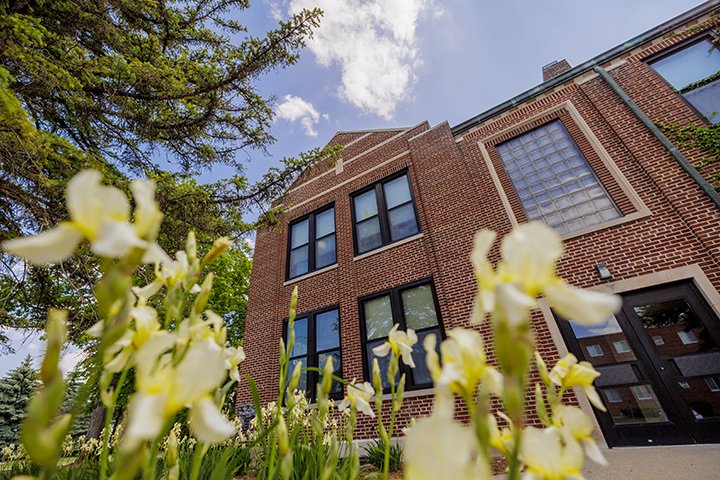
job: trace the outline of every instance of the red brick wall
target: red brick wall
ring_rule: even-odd
[[[446,123],[432,128],[426,123],[404,130],[339,134],[332,142],[350,144],[343,153],[343,172],[333,170],[315,171],[316,180],[302,179],[281,202],[289,208],[282,226],[258,231],[250,290],[245,345],[247,360],[241,368],[258,383],[263,403],[277,396],[278,346],[292,288],[299,287],[298,313],[339,304],[343,377],[363,380],[358,297],[427,277],[434,279],[444,328],[467,327],[475,288],[469,258],[474,232],[485,227],[506,235],[512,226],[477,143],[511,127],[516,135],[524,120],[570,100],[651,214],[645,217],[572,238],[566,242],[566,252],[559,265],[559,273],[572,284],[585,287],[598,284],[594,264],[606,261],[616,281],[691,264],[699,264],[716,289],[720,287],[719,211],[598,76],[580,85],[572,84],[480,125],[457,140]],[[423,237],[360,259],[354,259],[349,194],[402,169],[407,169],[416,201]],[[287,222],[331,202],[335,202],[338,267],[285,286]],[[610,73],[653,121],[669,123],[703,122],[698,115],[645,64],[640,53]],[[625,215],[635,209],[599,160],[592,147],[567,114],[559,115]],[[538,348],[549,363],[559,358],[545,320],[538,312],[532,318]],[[429,413],[430,396],[408,398],[400,415],[401,421]],[[503,186],[521,222],[525,218],[506,177]],[[374,437],[372,422],[360,422],[360,437]],[[250,402],[247,384],[239,386],[239,403]],[[682,151],[693,161],[702,161],[703,154],[697,151]],[[495,162],[499,177],[504,179],[501,164]],[[487,335],[487,325],[475,326]],[[497,247],[490,254],[497,260]]]

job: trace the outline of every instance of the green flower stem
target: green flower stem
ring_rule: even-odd
[[[99,469],[99,480],[105,480],[107,477],[109,450],[109,446],[110,428],[116,403],[121,390],[126,380],[129,369],[130,368],[126,366],[121,373],[117,384],[111,396],[111,404],[106,407],[104,425],[102,433],[102,445]]]
[[[190,480],[197,480],[199,477],[200,471],[202,464],[203,459],[209,448],[209,445],[202,443],[198,442],[195,447],[195,451],[193,457],[193,461],[192,465],[191,470]],[[154,480],[154,476],[149,478]]]

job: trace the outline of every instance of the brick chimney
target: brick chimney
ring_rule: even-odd
[[[572,68],[568,61],[564,59],[554,61],[542,67],[543,75],[543,82],[550,80],[555,77],[568,71]]]

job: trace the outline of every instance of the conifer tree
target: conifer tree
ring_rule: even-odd
[[[6,377],[0,380],[0,448],[17,442],[20,426],[25,416],[27,405],[30,398],[40,383],[37,371],[32,367],[32,359],[29,354],[20,366],[8,373]]]

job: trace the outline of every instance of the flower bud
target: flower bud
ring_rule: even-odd
[[[280,469],[281,476],[283,480],[288,480],[291,478],[293,469],[293,457],[292,452],[288,452],[290,453],[284,457],[281,462]]]
[[[190,230],[188,233],[186,243],[186,247],[185,249],[188,256],[188,262],[193,263],[197,257],[197,253],[196,238],[194,231]]]
[[[284,415],[278,411],[278,423],[277,427],[278,441],[279,452],[282,459],[287,455],[289,448],[289,442],[287,426],[285,422]]]
[[[63,310],[51,309],[48,315],[46,330],[46,334],[47,338],[45,355],[43,359],[40,372],[41,380],[46,384],[48,383],[59,374],[58,365],[65,338],[67,316],[67,312]]]
[[[379,412],[381,408],[382,404],[382,396],[383,388],[380,369],[379,364],[377,358],[374,358],[373,361],[372,378],[373,376],[373,386],[376,393],[375,396],[375,402],[376,408]]]
[[[193,307],[193,311],[195,314],[199,314],[204,311],[210,296],[214,275],[211,271],[205,278],[200,288],[198,295],[195,300]]]
[[[537,350],[534,353],[537,368],[541,379],[546,386],[549,386],[551,382],[549,378],[549,373],[546,364]]]
[[[302,371],[302,362],[300,361],[295,364],[288,386],[288,396],[292,396],[294,393],[298,385],[300,376]]]
[[[332,376],[334,372],[333,361],[333,356],[328,356],[324,369],[323,373],[322,384],[322,392],[325,396],[329,394],[332,386]]]
[[[215,240],[212,247],[206,256],[202,259],[202,266],[204,267],[215,259],[222,254],[232,245],[232,241],[226,237],[222,237]]]

